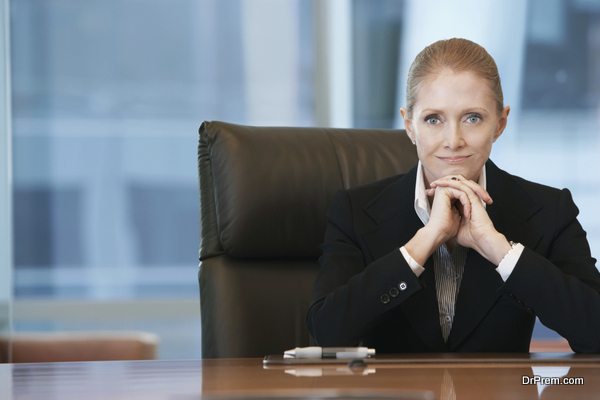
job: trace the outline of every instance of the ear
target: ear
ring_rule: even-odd
[[[406,108],[402,107],[400,110],[401,115],[404,121],[405,128],[407,135],[412,142],[414,145],[415,143],[415,137],[412,125],[412,121],[408,116],[408,111]]]
[[[501,136],[503,132],[507,125],[508,116],[510,112],[510,106],[503,107],[494,136],[494,142]]]

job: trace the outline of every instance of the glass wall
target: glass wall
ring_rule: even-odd
[[[398,127],[407,66],[420,48],[436,39],[460,35],[482,43],[497,59],[511,113],[509,125],[491,157],[507,171],[550,185],[572,189],[595,255],[600,253],[599,178],[590,170],[600,149],[600,0],[457,1],[417,0],[333,0],[326,6],[319,0],[86,0],[14,0],[10,1],[14,186],[12,190],[15,315],[15,329],[37,331],[119,329],[148,330],[161,335],[161,358],[200,356],[200,337],[197,271],[199,233],[198,188],[196,158],[198,125],[205,119],[260,125],[334,125],[343,120],[356,127]],[[339,62],[338,54],[351,60],[349,66]]]
[[[598,259],[600,252],[600,213],[597,206],[600,202],[600,177],[594,170],[600,150],[600,0],[547,1],[535,0],[529,2],[521,95],[522,110],[520,119],[511,131],[516,137],[513,153],[502,157],[515,173],[533,180],[557,187],[566,187],[570,189],[580,210],[579,218],[587,233],[593,255]]]
[[[313,124],[311,3],[299,1],[183,0],[175,2],[159,0],[128,1],[116,0],[16,0],[11,3],[12,35],[14,156],[14,242],[16,311],[16,330],[52,330],[139,329],[161,333],[162,357],[199,356],[200,333],[197,274],[199,235],[199,212],[196,156],[198,127],[204,119],[246,123],[305,125]]]
[[[10,84],[8,10],[8,1],[0,0],[0,362],[10,361],[10,347],[7,338],[11,332],[12,292],[12,254],[11,231],[11,167],[10,102]],[[10,377],[0,372],[0,391],[0,395],[9,395]]]
[[[239,122],[256,119],[261,110],[251,102],[260,90],[274,119],[293,125],[311,123],[310,95],[300,89],[310,87],[310,72],[297,63],[303,46],[310,46],[297,19],[302,5],[291,2],[270,11],[273,30],[285,29],[274,49],[248,42],[248,36],[260,36],[252,13],[239,1],[122,1],[56,1],[22,0],[13,2],[13,80],[15,176],[14,190],[16,297],[91,298],[187,297],[197,295],[195,282],[185,275],[196,263],[199,237],[196,152],[197,130],[202,120],[216,119]],[[261,64],[271,59],[270,74],[249,75],[257,60],[248,47],[265,52]],[[293,45],[287,54],[276,54],[279,49]]]

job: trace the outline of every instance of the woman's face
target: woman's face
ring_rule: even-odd
[[[492,145],[505,128],[510,107],[505,107],[499,115],[494,95],[486,80],[469,71],[457,72],[446,69],[423,80],[417,94],[411,118],[408,118],[407,109],[401,109],[407,133],[416,146],[419,159],[423,166],[426,184],[448,175],[462,175],[468,179],[477,181],[483,166],[490,154]]]

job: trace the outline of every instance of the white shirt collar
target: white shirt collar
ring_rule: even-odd
[[[421,161],[418,162],[416,175],[414,207],[418,216],[425,226],[428,222],[431,210],[430,205],[425,192],[425,183]],[[486,169],[484,164],[478,183],[480,186],[487,190],[487,186]],[[484,208],[486,203],[482,202],[484,206]]]

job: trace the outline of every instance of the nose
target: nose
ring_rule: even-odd
[[[452,150],[463,148],[465,144],[464,138],[461,129],[460,125],[456,124],[452,124],[447,127],[445,138],[445,148]]]

